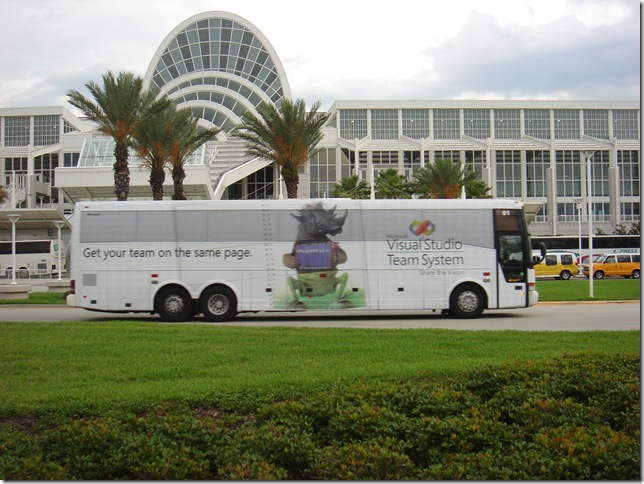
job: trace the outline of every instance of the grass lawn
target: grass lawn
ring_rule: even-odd
[[[271,401],[358,381],[390,380],[395,381],[451,375],[487,364],[498,364],[512,360],[534,359],[580,351],[640,354],[640,332],[583,332],[457,331],[428,329],[389,330],[272,327],[268,328],[240,328],[211,325],[165,325],[125,321],[98,323],[0,323],[0,339],[3,343],[0,352],[0,415],[47,411],[81,414],[119,409],[140,409],[165,403],[182,402],[192,405],[216,405],[228,408],[251,407],[261,401]]]
[[[0,300],[0,304],[66,304],[65,295],[64,293],[36,292],[30,292],[27,299],[5,300]]]
[[[585,278],[581,279],[574,278],[567,281],[561,280],[537,280],[537,289],[540,296],[539,301],[579,301],[622,300],[641,300],[641,285],[639,279],[635,279],[613,278],[593,281],[593,299],[589,295],[590,280]]]
[[[586,333],[497,331],[324,329],[312,328],[236,328],[211,325],[173,325],[120,321],[101,323],[0,323],[0,338],[3,343],[0,352],[0,415],[45,411],[80,412],[127,407],[143,408],[165,402],[183,402],[230,407],[252,406],[259,400],[268,401],[362,380],[402,380],[454,374],[486,364],[500,364],[510,359],[527,360],[580,351],[640,353],[640,332],[590,332]],[[542,280],[537,283],[541,301],[589,300],[589,280]],[[594,282],[594,300],[640,299],[640,280],[608,279]],[[25,304],[64,304],[64,295],[59,293],[32,293]]]

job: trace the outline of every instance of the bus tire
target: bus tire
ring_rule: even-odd
[[[640,270],[638,269],[634,269],[632,273],[632,278],[635,279],[640,279]]]
[[[562,280],[568,280],[571,278],[571,274],[570,271],[565,270],[563,271],[562,271],[560,275]]]
[[[237,313],[237,300],[234,292],[225,286],[217,285],[207,288],[202,294],[199,301],[200,309],[206,320],[213,322],[223,322],[231,320]]]
[[[470,283],[465,283],[456,287],[453,291],[450,297],[450,313],[460,319],[469,319],[479,317],[487,306],[485,294],[483,290],[478,285]]]
[[[599,270],[594,273],[594,279],[598,279],[599,280],[604,279],[604,272],[600,270]]]
[[[183,322],[189,319],[193,312],[193,302],[191,297],[187,290],[179,286],[169,286],[160,290],[157,294],[155,301],[155,310],[164,321],[171,322]]]

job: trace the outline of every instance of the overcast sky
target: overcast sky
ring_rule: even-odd
[[[83,90],[87,80],[100,82],[103,72],[127,70],[143,77],[157,48],[172,29],[191,16],[205,11],[225,11],[240,15],[264,33],[284,64],[293,98],[304,98],[308,106],[319,100],[325,110],[336,100],[414,100],[483,99],[640,100],[640,0],[399,0],[377,3],[353,0],[187,0],[0,0],[0,107],[67,106],[65,92],[70,89]]]

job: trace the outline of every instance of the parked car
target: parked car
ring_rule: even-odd
[[[593,278],[600,279],[611,276],[621,276],[627,278],[640,279],[640,253],[635,254],[605,254],[593,259]],[[589,263],[583,265],[583,272],[586,277],[590,277],[589,272],[590,272]]]
[[[534,265],[536,277],[542,278],[549,277],[553,277],[556,279],[569,280],[574,275],[578,274],[578,267],[576,254],[572,252],[562,251],[548,251],[543,259],[539,263]]]

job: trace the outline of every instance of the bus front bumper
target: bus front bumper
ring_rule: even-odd
[[[529,290],[528,295],[528,305],[529,307],[534,306],[538,303],[539,299],[539,295],[538,291],[536,289],[532,290]]]

